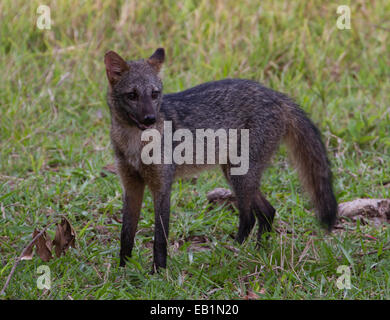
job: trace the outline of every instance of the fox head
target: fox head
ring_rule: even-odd
[[[117,120],[130,126],[136,126],[142,130],[149,128],[156,122],[162,99],[162,82],[158,75],[164,61],[165,53],[163,48],[158,48],[149,58],[127,62],[112,50],[106,53],[104,59],[109,86],[108,95],[108,103],[110,107],[111,113]]]

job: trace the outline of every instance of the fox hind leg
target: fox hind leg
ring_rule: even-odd
[[[252,209],[257,218],[259,226],[258,227],[257,241],[260,243],[263,234],[272,230],[272,225],[274,218],[276,210],[274,208],[262,194],[260,191],[257,191],[252,203]]]
[[[253,196],[257,188],[257,184],[252,184],[248,175],[230,175],[230,169],[227,165],[222,166],[222,170],[236,197],[237,201],[237,205],[239,213],[239,227],[238,232],[236,236],[236,241],[242,244],[249,235],[255,223],[255,217],[252,211],[252,206]]]
[[[272,231],[272,225],[275,214],[275,210],[273,207],[263,195],[259,189],[262,170],[254,168],[245,175],[230,175],[229,167],[225,165],[221,167],[225,177],[232,188],[237,200],[237,204],[239,212],[239,229],[236,238],[237,242],[242,243],[249,235],[255,223],[255,216],[258,222],[258,228],[257,241],[260,242],[263,233]]]

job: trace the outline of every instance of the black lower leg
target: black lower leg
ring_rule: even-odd
[[[257,218],[259,225],[257,238],[259,243],[263,234],[272,230],[272,225],[274,218],[276,212],[272,205],[267,201],[263,195],[259,192],[256,196],[254,201],[252,204],[252,209]]]
[[[122,267],[126,265],[126,262],[127,258],[131,257],[131,255],[134,243],[134,238],[131,233],[128,227],[127,228],[125,224],[122,225],[121,235],[121,239],[120,258],[120,266]]]
[[[135,205],[131,206],[129,198],[125,195],[124,197],[123,210],[122,227],[121,232],[120,255],[120,266],[122,267],[126,265],[126,261],[128,257],[131,257],[131,255],[134,243],[134,239],[138,222],[139,216],[139,210],[138,205],[134,206]]]
[[[242,244],[249,235],[255,223],[255,218],[251,211],[247,209],[244,213],[240,211],[239,220],[239,229],[236,237],[236,241],[241,244]]]
[[[167,250],[169,230],[170,199],[170,189],[163,192],[156,193],[158,194],[154,196],[155,208],[155,235],[153,251],[154,255],[152,273],[156,271],[160,268],[166,268],[167,256]]]

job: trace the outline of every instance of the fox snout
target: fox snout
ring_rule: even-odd
[[[138,127],[142,130],[144,130],[148,128],[154,124],[156,122],[157,118],[157,111],[154,107],[152,103],[148,103],[148,101],[141,101],[146,103],[140,103],[139,108],[140,112],[136,115]],[[149,100],[147,99],[142,99],[145,100]]]
[[[148,126],[154,124],[156,121],[156,116],[153,114],[149,114],[145,116],[143,122],[142,122],[143,124]]]
[[[136,121],[135,122],[139,129],[144,130],[145,130],[151,127],[156,121],[156,115],[154,114],[148,114],[144,116],[142,116],[140,120]]]

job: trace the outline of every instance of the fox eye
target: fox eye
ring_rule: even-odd
[[[130,92],[125,94],[125,95],[127,99],[132,100],[132,101],[137,100],[138,96],[136,92],[134,91]]]
[[[158,98],[160,92],[156,90],[153,90],[151,96],[153,100],[154,100]]]

